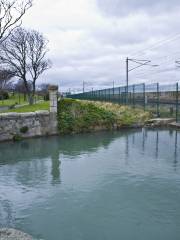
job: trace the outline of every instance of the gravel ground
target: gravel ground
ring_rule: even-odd
[[[24,233],[14,229],[2,228],[4,229],[0,229],[0,240],[32,240],[32,237],[27,234]]]

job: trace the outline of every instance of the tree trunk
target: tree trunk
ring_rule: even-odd
[[[28,100],[29,104],[29,105],[33,105],[33,100],[32,96],[31,91],[29,88],[26,78],[23,79],[25,87]]]

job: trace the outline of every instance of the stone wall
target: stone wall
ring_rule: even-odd
[[[57,125],[57,102],[58,90],[58,86],[50,86],[49,88],[50,102],[50,107],[49,111],[39,111],[28,113],[4,113],[0,114],[0,142],[8,140],[14,140],[18,138],[26,138],[42,136],[50,135],[54,135],[58,134]]]
[[[0,114],[0,141],[12,140],[17,137],[27,138],[40,136],[53,135],[57,134],[57,122],[55,114],[48,111],[36,111],[38,112],[30,113],[6,113]],[[25,132],[23,131],[25,128]]]

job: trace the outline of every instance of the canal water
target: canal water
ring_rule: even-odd
[[[180,240],[180,132],[170,130],[149,130],[125,131],[118,132],[109,132],[60,137],[52,137],[28,140],[16,143],[6,143],[0,144],[0,227],[13,227],[33,235],[36,239],[53,240],[142,240]]]

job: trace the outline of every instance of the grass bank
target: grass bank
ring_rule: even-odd
[[[59,132],[62,134],[75,133],[88,132],[96,130],[107,129],[116,129],[124,127],[130,127],[136,125],[141,125],[150,118],[150,114],[139,109],[133,109],[130,107],[125,106],[121,106],[117,104],[97,102],[84,101],[69,99],[64,99],[59,102],[58,107],[58,124]]]
[[[14,109],[10,109],[7,111],[4,112],[15,112],[19,113],[32,112],[43,110],[49,110],[49,103],[48,101],[44,101],[33,105],[27,105]]]
[[[4,107],[9,106],[13,106],[23,104],[21,105],[25,104],[28,104],[27,98],[24,98],[24,94],[20,94],[14,93],[15,94],[9,93],[9,99],[4,100],[0,100],[0,106]],[[35,96],[36,100],[36,101],[43,100],[43,98],[39,96]]]
[[[0,100],[0,106],[11,106],[21,104],[26,104],[27,102],[28,101],[24,99],[24,95],[23,94],[19,94],[15,93],[16,94],[9,94],[9,99],[4,100]]]

